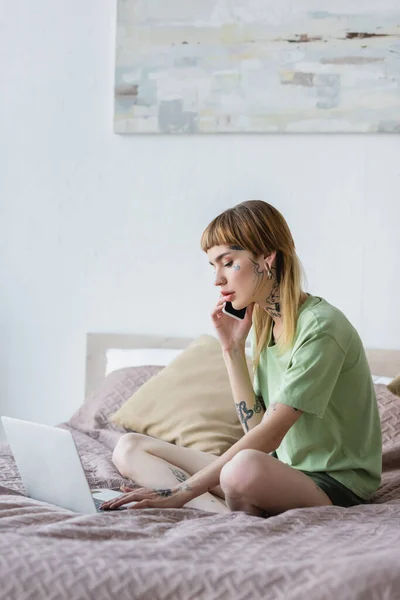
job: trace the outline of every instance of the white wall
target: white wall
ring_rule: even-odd
[[[358,329],[366,346],[378,348],[400,348],[399,298],[400,216],[400,136],[373,135],[227,135],[180,137],[117,136],[112,133],[115,2],[100,0],[36,0],[0,0],[0,281],[0,413],[52,424],[67,419],[83,400],[85,357],[85,335],[87,331],[155,333],[190,336],[212,331],[209,313],[218,295],[212,284],[212,272],[198,246],[202,230],[218,212],[245,199],[263,198],[275,205],[287,218],[308,276],[308,290],[341,308]]]

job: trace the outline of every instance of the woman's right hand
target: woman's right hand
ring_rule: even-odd
[[[245,318],[241,321],[231,317],[222,312],[225,302],[222,295],[221,295],[214,309],[211,314],[211,317],[219,339],[223,351],[229,351],[235,348],[241,348],[244,350],[246,340],[252,325],[252,315],[254,307],[254,303],[250,304],[246,310]]]

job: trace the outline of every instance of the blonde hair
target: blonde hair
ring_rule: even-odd
[[[252,253],[254,257],[261,255],[267,256],[276,250],[275,264],[277,280],[280,288],[280,302],[281,310],[284,315],[282,335],[277,342],[279,353],[283,353],[293,345],[296,329],[298,313],[302,291],[301,287],[304,274],[300,260],[297,256],[294,241],[286,220],[278,210],[266,202],[259,200],[249,200],[241,203],[225,211],[216,217],[206,228],[201,237],[201,247],[204,252],[217,245],[237,246]],[[261,352],[269,339],[272,323],[272,317],[259,306],[255,305],[252,318],[255,338],[254,369],[257,369]]]

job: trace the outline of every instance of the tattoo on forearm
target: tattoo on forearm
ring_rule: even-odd
[[[184,491],[191,491],[193,488],[189,485],[186,483],[178,486],[178,489]]]
[[[175,468],[169,467],[172,472],[175,476],[177,480],[177,481],[181,483],[178,487],[179,490],[184,491],[190,491],[193,489],[191,486],[184,482],[188,480],[188,476],[181,470],[177,468]]]
[[[240,421],[245,428],[247,433],[249,431],[248,424],[247,426],[247,421],[253,416],[254,412],[252,409],[248,409],[245,401],[242,401],[238,403],[235,403],[236,410]]]
[[[182,470],[174,468],[169,467],[172,472],[175,476],[177,480],[177,481],[182,482],[187,480],[188,478],[187,476]]]

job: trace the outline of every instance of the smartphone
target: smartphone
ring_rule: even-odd
[[[222,310],[223,313],[226,314],[231,317],[241,321],[245,318],[246,310],[246,308],[241,309],[237,310],[233,308],[231,302],[226,302]]]

